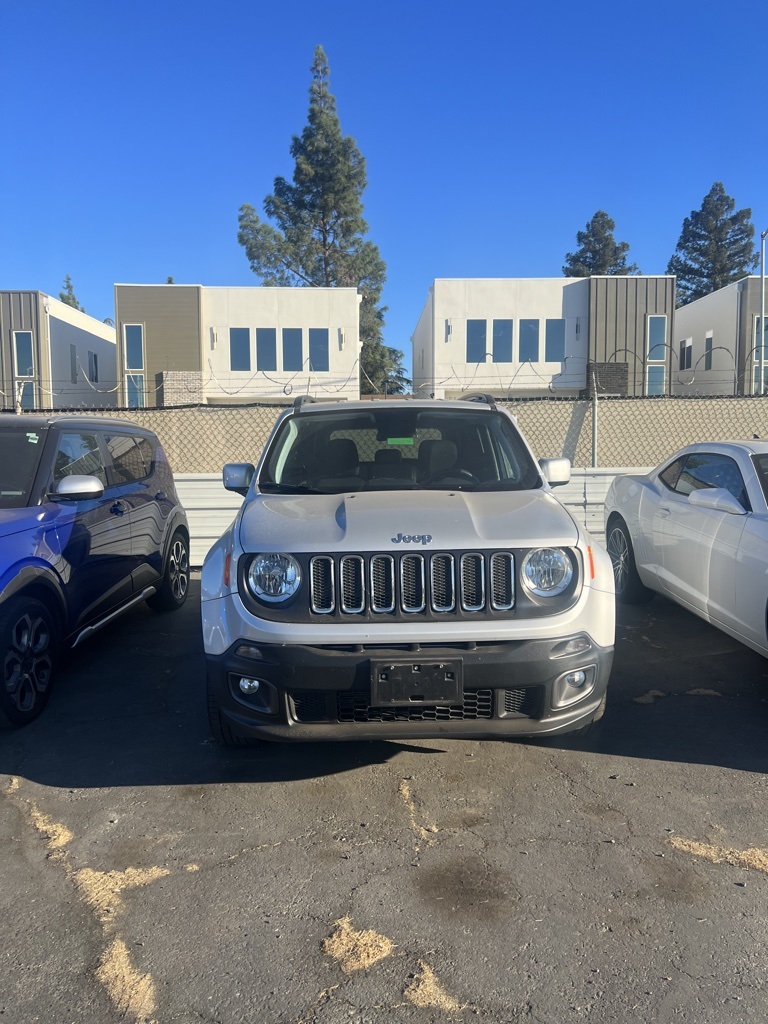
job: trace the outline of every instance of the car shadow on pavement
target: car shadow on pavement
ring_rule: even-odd
[[[605,718],[580,740],[550,741],[564,748],[590,750],[599,754],[710,765],[762,773],[768,772],[768,660],[672,602],[658,596],[647,605],[618,608],[616,647]]]
[[[218,747],[211,738],[206,714],[205,669],[200,629],[199,580],[193,580],[189,601],[181,611],[160,616],[143,606],[127,614],[68,657],[44,715],[25,729],[0,733],[0,773],[62,788],[280,782],[335,775],[391,760],[403,749],[433,757],[443,752],[444,741],[267,744],[232,751]],[[555,738],[548,745],[603,755],[708,764],[754,772],[768,772],[768,661],[669,602],[659,599],[642,608],[620,609],[615,660],[605,719],[583,739]]]

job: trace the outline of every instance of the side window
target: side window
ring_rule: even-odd
[[[64,432],[60,437],[54,462],[53,475],[53,483],[54,487],[65,477],[73,475],[94,475],[106,486],[106,475],[102,455],[95,434]]]
[[[120,484],[141,480],[147,475],[148,471],[144,464],[141,452],[133,437],[127,434],[117,434],[119,435],[108,436],[106,440],[114,471],[116,482]]]
[[[135,437],[135,440],[140,452],[144,466],[144,476],[149,475],[152,471],[154,467],[154,447],[147,437]]]
[[[723,488],[729,491],[738,502],[748,511],[750,507],[741,473],[735,461],[728,456],[712,453],[702,453],[688,456],[684,470],[681,474],[675,489],[682,494],[690,494],[693,490],[703,488]]]
[[[686,460],[687,456],[683,456],[669,465],[659,476],[663,483],[671,490],[675,490],[684,464]]]

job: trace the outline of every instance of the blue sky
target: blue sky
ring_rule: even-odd
[[[739,208],[751,206],[756,234],[768,226],[768,132],[762,127],[768,66],[768,4],[734,8],[710,0],[637,3],[404,2],[397,0],[374,6],[347,2],[274,4],[197,0],[26,2],[3,5],[0,86],[7,147],[0,162],[0,288],[41,290],[57,296],[68,273],[87,312],[101,319],[113,314],[113,282],[175,282],[233,286],[258,284],[236,239],[238,208],[247,201],[259,210],[277,175],[291,177],[290,141],[306,124],[312,54],[318,42],[326,49],[343,132],[354,137],[367,162],[369,184],[363,199],[370,232],[388,266],[386,343],[410,354],[409,339],[435,277],[560,277],[565,253],[576,248],[576,233],[602,207],[616,220],[616,238],[630,243],[630,258],[646,273],[664,273],[686,215],[699,206],[714,181],[721,180]]]

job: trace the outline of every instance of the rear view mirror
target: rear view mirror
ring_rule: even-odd
[[[566,458],[544,458],[539,460],[539,465],[545,479],[552,487],[566,484],[570,482],[571,467],[570,460]]]
[[[223,468],[223,485],[227,490],[235,492],[245,496],[248,491],[255,472],[255,467],[249,463],[228,463]]]
[[[694,490],[688,496],[688,503],[696,507],[701,507],[736,515],[745,515],[746,511],[736,498],[726,488],[712,487],[706,487]]]
[[[53,493],[48,496],[54,499],[81,500],[96,499],[102,497],[104,492],[104,487],[102,483],[97,477],[90,475],[69,475],[60,480]]]

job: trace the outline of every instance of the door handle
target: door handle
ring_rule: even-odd
[[[667,507],[659,507],[659,515],[663,517],[668,517],[671,513],[671,509]]]
[[[125,514],[125,506],[121,501],[116,501],[110,508],[110,513],[115,515],[122,516]]]
[[[154,500],[160,501],[166,499],[166,495],[163,491],[158,491],[154,496]]]

